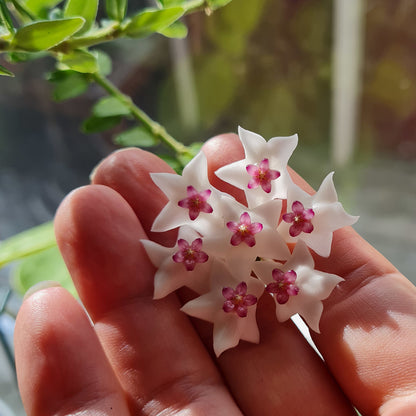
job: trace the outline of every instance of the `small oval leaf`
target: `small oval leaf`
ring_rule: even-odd
[[[118,99],[114,97],[104,97],[95,104],[92,110],[93,115],[97,117],[102,117],[100,118],[115,116],[128,116],[131,112],[127,105],[123,103]]]
[[[126,147],[151,147],[157,145],[160,141],[155,137],[143,127],[139,126],[126,131],[118,135],[114,140],[115,143],[121,146]]]
[[[180,7],[171,7],[173,8],[159,9],[148,9],[141,12],[134,16],[126,28],[125,33],[126,31],[127,36],[134,37],[143,37],[155,32],[159,32],[169,26],[181,17],[184,13],[184,9]]]
[[[54,84],[53,97],[55,101],[61,101],[72,98],[76,97],[84,93],[88,88],[90,82],[87,75],[70,70],[66,70],[64,71],[56,71],[49,74],[48,80]]]
[[[48,10],[54,7],[63,0],[27,0],[23,3],[25,3],[25,7],[27,8],[38,17],[45,17],[46,15],[47,10]]]
[[[0,64],[0,75],[5,76],[14,77],[14,74],[13,73],[2,66]]]
[[[106,0],[105,4],[106,8],[106,11],[109,18],[121,22],[124,18],[126,14],[127,6],[127,0]]]
[[[76,297],[77,293],[73,284],[67,268],[57,246],[53,247],[31,256],[24,259],[14,271],[12,283],[15,289],[19,291],[22,295],[30,288],[36,284],[46,280],[47,279],[52,279],[57,282],[63,287],[69,291]]]
[[[80,17],[73,17],[75,18],[70,18],[51,21],[40,21],[21,27],[15,34],[12,43],[15,49],[29,51],[38,51],[47,50],[57,45],[65,40],[78,31],[84,24],[85,20]]]
[[[83,17],[85,20],[85,25],[76,33],[79,35],[88,31],[92,27],[95,22],[98,6],[98,0],[67,0],[64,11],[64,17]]]
[[[48,222],[24,231],[5,240],[0,245],[0,267],[12,261],[23,258],[56,245],[56,241],[52,222]]]
[[[179,21],[177,21],[173,23],[173,24],[158,32],[159,33],[169,38],[173,38],[182,39],[186,37],[188,33],[188,30],[186,25]]]
[[[58,68],[62,70],[71,70],[83,73],[94,73],[98,72],[98,68],[97,57],[92,53],[82,50],[78,50],[71,53],[62,55],[58,65]]]
[[[93,115],[83,122],[81,129],[85,133],[96,133],[111,129],[121,122],[121,117],[119,116],[101,117],[97,117]]]

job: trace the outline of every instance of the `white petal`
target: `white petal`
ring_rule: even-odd
[[[329,204],[338,201],[337,193],[333,182],[333,178],[334,172],[331,172],[325,177],[320,186],[315,196],[314,200],[315,204]]]
[[[207,160],[205,155],[201,150],[184,168],[182,173],[182,177],[186,179],[191,184],[196,184],[198,188],[203,188],[206,189],[211,188],[208,181]],[[197,190],[203,190],[199,189]]]
[[[150,260],[155,267],[159,267],[164,261],[172,252],[172,248],[168,248],[149,240],[140,240]]]
[[[247,163],[245,159],[225,165],[215,171],[215,175],[224,181],[229,183],[241,189],[246,189],[251,176],[247,173],[246,169]]]
[[[348,215],[340,202],[336,202],[330,204],[314,206],[313,210],[314,209],[316,217],[311,222],[318,227],[332,232],[340,228],[354,224],[358,219],[360,217]]]
[[[191,222],[189,215],[188,210],[180,207],[176,204],[171,203],[173,202],[168,202],[163,208],[155,219],[152,225],[151,232],[162,232],[170,230]]]
[[[176,174],[166,173],[150,173],[151,178],[156,185],[165,193],[169,200],[175,200],[177,201],[186,197],[186,188],[187,184],[182,177]]]
[[[239,126],[238,131],[239,136],[245,150],[246,159],[256,161],[260,161],[265,149],[266,143],[265,139],[260,135],[250,131],[246,130]]]
[[[260,281],[249,276],[236,278],[223,262],[214,261],[213,267],[211,273],[211,291],[185,304],[181,310],[191,316],[206,320],[214,323],[214,350],[217,356],[227,349],[231,348],[237,345],[240,339],[255,342],[259,342],[259,333],[255,316],[257,304],[248,307],[248,313],[246,317],[241,318],[233,312],[228,313],[223,311],[224,298],[222,294],[222,289],[227,286],[235,288],[243,279],[247,284],[247,293],[252,294],[259,299],[264,290],[264,286]]]
[[[343,279],[336,275],[322,272],[314,269],[314,261],[305,243],[299,241],[295,247],[291,257],[285,264],[281,264],[270,261],[264,261],[256,262],[253,269],[257,276],[266,284],[273,282],[273,278],[272,273],[273,269],[278,268],[283,271],[294,270],[297,275],[295,284],[299,289],[299,293],[294,296],[290,296],[288,302],[284,304],[278,304],[274,298],[276,305],[276,317],[280,322],[284,322],[297,313],[301,315],[305,321],[314,331],[319,332],[319,322],[323,308],[322,300],[327,298],[333,290]]]
[[[267,143],[268,150],[272,156],[277,156],[282,164],[283,165],[287,165],[287,163],[298,143],[298,136],[299,135],[295,134],[291,136],[279,137],[274,137],[270,139]]]

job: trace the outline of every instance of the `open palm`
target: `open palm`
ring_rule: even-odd
[[[342,276],[345,280],[325,302],[319,333],[312,336],[325,361],[315,353],[292,322],[278,323],[270,309],[275,309],[271,298],[262,297],[258,307],[258,321],[261,337],[260,345],[243,343],[215,358],[212,349],[212,326],[203,322],[190,320],[178,307],[190,295],[185,290],[157,301],[152,300],[154,270],[139,239],[149,238],[165,245],[174,245],[174,233],[150,233],[151,224],[166,202],[166,197],[152,182],[148,172],[171,172],[170,168],[155,155],[136,149],[128,149],[114,153],[104,160],[94,172],[92,184],[74,191],[64,200],[56,216],[56,231],[58,243],[89,318],[79,303],[62,288],[54,287],[39,291],[25,300],[17,318],[15,338],[17,367],[20,391],[28,415],[135,415],[232,416],[236,415],[333,416],[355,415],[352,403],[365,415],[404,416],[416,414],[416,288],[375,250],[348,227],[335,232],[330,258],[315,257],[316,269]],[[208,141],[205,148],[212,185],[241,197],[241,193],[212,175],[219,166],[243,158],[243,151],[236,135],[223,135]],[[313,190],[293,172],[293,179],[309,193]]]

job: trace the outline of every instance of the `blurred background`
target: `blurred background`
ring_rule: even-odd
[[[361,215],[355,228],[403,273],[416,283],[416,56],[414,52],[416,44],[416,3],[411,0],[388,2],[369,0],[235,0],[210,16],[196,14],[185,18],[190,32],[186,40],[170,40],[157,35],[146,39],[115,42],[102,47],[113,59],[112,80],[154,119],[160,122],[174,137],[187,143],[204,140],[222,132],[237,131],[238,124],[267,138],[298,133],[300,142],[289,163],[316,188],[329,171],[337,170],[334,178],[340,200],[351,215]],[[9,67],[16,74],[15,78],[0,77],[0,240],[5,239],[23,230],[50,220],[63,197],[74,188],[88,183],[89,173],[100,160],[117,148],[111,138],[127,126],[122,125],[104,134],[85,134],[79,131],[81,124],[90,113],[91,106],[103,93],[99,88],[91,87],[83,96],[62,102],[52,100],[52,85],[45,80],[45,73],[53,70],[53,61],[46,58]],[[21,302],[21,295],[12,284],[15,265],[0,269],[0,416],[24,414],[16,387],[13,365],[12,340],[14,318]],[[131,4],[136,9],[148,3],[136,1]]]

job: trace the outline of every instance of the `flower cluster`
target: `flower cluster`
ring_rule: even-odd
[[[264,294],[275,299],[277,320],[282,322],[299,313],[313,331],[319,332],[319,323],[323,308],[322,302],[343,278],[316,270],[310,249],[322,256],[330,256],[333,231],[354,223],[358,218],[347,214],[338,200],[330,173],[314,195],[309,195],[292,182],[286,165],[298,142],[297,135],[286,137],[275,137],[266,142],[262,137],[239,127],[239,136],[245,151],[245,159],[224,166],[215,172],[218,177],[244,191],[247,203],[242,205],[230,195],[219,191],[210,184],[207,173],[207,163],[204,153],[200,152],[184,169],[182,175],[163,173],[151,173],[152,180],[168,196],[168,202],[154,221],[152,231],[161,232],[178,228],[177,242],[174,247],[165,247],[149,240],[142,241],[150,260],[157,268],[154,281],[154,298],[159,299],[183,286],[191,288],[198,295],[181,308],[186,314],[214,323],[214,350],[217,356],[227,349],[235,346],[242,340],[259,343],[259,333],[256,320],[256,308],[260,297]],[[287,243],[294,243],[294,250],[290,251]]]

